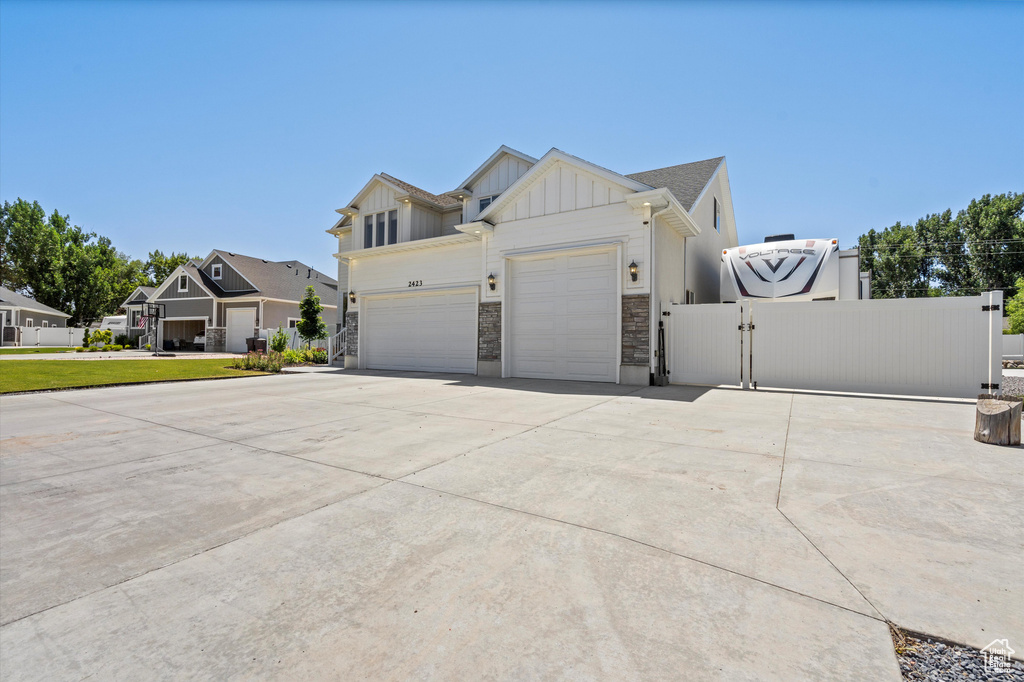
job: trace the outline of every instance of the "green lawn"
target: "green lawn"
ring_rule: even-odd
[[[5,347],[0,349],[0,355],[5,354],[24,354],[47,353],[53,353],[74,352],[75,348],[61,347]]]
[[[122,360],[13,360],[0,362],[0,394],[13,392],[128,383],[223,377],[252,376],[260,372],[237,370],[228,367],[230,359],[169,359]]]

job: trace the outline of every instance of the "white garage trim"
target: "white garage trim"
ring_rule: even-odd
[[[381,291],[361,295],[359,305],[358,343],[359,351],[359,368],[364,369],[396,369],[410,371],[450,372],[475,374],[477,369],[479,296],[479,288],[475,286],[461,286],[457,287],[444,287],[405,289]],[[419,367],[414,363],[400,366],[386,357],[371,357],[377,348],[369,336],[374,332],[371,308],[386,301],[399,301],[421,299],[429,305],[431,299],[438,299],[448,296],[463,296],[467,299],[462,304],[472,307],[466,310],[468,318],[467,323],[468,327],[462,330],[467,335],[462,340],[469,351],[471,338],[471,359],[467,358],[462,361],[450,362],[446,359],[442,367],[425,364]],[[452,308],[450,300],[447,309]]]
[[[249,328],[248,334],[241,340],[244,347],[244,340],[255,334],[255,329],[257,310],[255,307],[246,307],[242,308],[227,308],[225,311],[225,350],[229,352],[245,352],[232,350],[231,321],[233,313],[242,313],[251,314],[252,324]]]
[[[549,247],[527,251],[512,251],[504,253],[502,264],[503,298],[501,312],[501,357],[502,377],[507,378],[512,376],[512,358],[511,317],[513,308],[511,273],[513,261],[520,261],[590,253],[615,252],[615,299],[614,314],[615,338],[614,383],[620,383],[622,331],[622,285],[624,273],[623,256],[623,240],[596,243]]]

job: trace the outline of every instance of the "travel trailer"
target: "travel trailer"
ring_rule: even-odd
[[[821,300],[840,300],[870,298],[869,273],[860,273],[859,249],[840,250],[837,239],[795,239],[792,234],[765,237],[765,243],[728,248],[722,251],[720,278],[720,302],[733,302],[746,299]]]

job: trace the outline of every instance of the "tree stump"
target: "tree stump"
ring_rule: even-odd
[[[979,396],[977,404],[974,439],[980,442],[999,445],[1021,445],[1021,429],[1022,401],[1015,397],[1005,397],[985,394]]]

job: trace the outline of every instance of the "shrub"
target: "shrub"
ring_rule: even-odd
[[[96,346],[92,346],[87,349],[89,353],[90,352],[98,352],[102,349]]]
[[[90,328],[85,328],[83,335],[83,347],[87,347],[91,345],[91,341]]]
[[[326,348],[319,347],[317,348],[308,348],[303,351],[303,357],[305,362],[315,364],[327,364],[327,352]]]
[[[145,346],[144,346],[146,350],[151,350],[151,344],[145,344]]]
[[[129,338],[127,334],[119,334],[114,337],[114,344],[119,345],[123,348],[128,346],[130,342]]]
[[[271,338],[269,346],[271,351],[281,353],[288,349],[291,339],[291,335],[285,331],[280,326]]]
[[[303,364],[305,361],[304,352],[290,349],[286,349],[282,354],[282,361],[288,365],[294,365]]]
[[[244,356],[233,358],[232,365],[233,369],[260,371],[276,373],[280,371],[282,366],[282,357],[280,353],[274,353],[266,354],[255,352],[251,352]]]
[[[107,345],[112,343],[112,331],[108,329],[104,330],[98,330],[92,334],[92,344],[98,344]]]
[[[75,348],[75,352],[82,352],[86,349],[82,346],[79,346]]]

